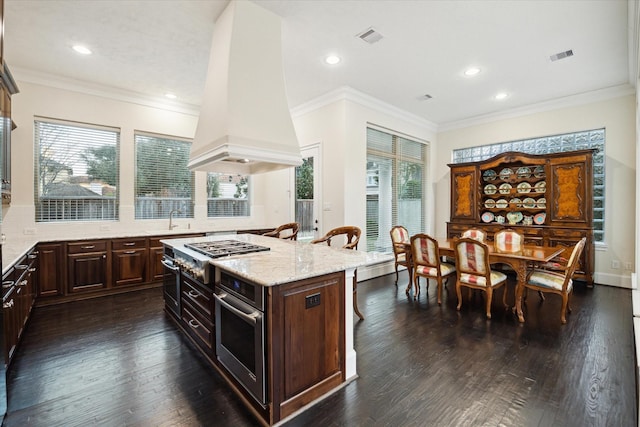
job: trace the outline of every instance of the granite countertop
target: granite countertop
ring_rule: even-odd
[[[255,235],[241,234],[243,235],[223,235],[182,239],[174,239],[162,240],[162,243],[175,247],[190,243],[202,242],[216,240],[232,239],[270,247],[270,251],[259,252],[223,258],[213,259],[209,263],[263,286],[271,286],[318,276],[357,267],[391,261],[394,255],[374,252],[369,252],[329,247],[323,244],[312,244]]]

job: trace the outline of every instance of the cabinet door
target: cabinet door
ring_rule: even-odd
[[[583,225],[591,228],[592,216],[592,174],[591,156],[583,155],[578,155],[565,158],[550,158],[550,169],[551,191],[547,200],[550,201],[549,218],[551,225],[562,223],[569,225]]]
[[[64,295],[64,282],[63,243],[56,243],[52,244],[38,244],[38,260],[37,297],[48,297]]]
[[[6,365],[9,363],[16,349],[18,340],[18,301],[17,286],[13,286],[7,290],[3,298],[3,328],[5,344],[5,352],[4,356]]]
[[[99,290],[107,288],[107,257],[106,252],[95,252],[97,253],[77,254],[69,254],[67,263],[68,273],[68,293],[75,293]]]
[[[164,267],[160,260],[162,260],[164,251],[162,246],[158,247],[154,247],[150,248],[149,255],[149,281],[154,282],[158,281],[162,281],[164,277]]]
[[[133,249],[129,250],[120,250],[112,252],[113,275],[113,281],[115,287],[120,286],[144,283],[146,278],[146,270],[148,254],[147,249]]]
[[[451,168],[451,220],[476,220],[477,214],[476,198],[478,186],[475,166],[465,166],[463,167],[455,167]]]

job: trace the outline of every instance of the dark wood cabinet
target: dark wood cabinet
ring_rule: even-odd
[[[71,243],[67,244],[67,277],[68,293],[92,292],[108,288],[108,256],[107,245],[108,241],[104,240],[97,241],[86,241]]]
[[[215,341],[214,336],[214,307],[213,292],[211,288],[204,285],[183,275],[181,279],[181,318],[184,325],[184,329],[193,337],[196,343],[205,352],[210,355],[214,354]]]
[[[468,228],[480,228],[486,231],[491,241],[495,232],[506,227],[513,228],[523,233],[527,243],[571,248],[584,236],[587,240],[575,277],[586,281],[589,286],[593,284],[594,257],[593,224],[593,178],[592,149],[544,155],[531,155],[513,152],[501,154],[485,161],[460,164],[450,164],[451,176],[451,216],[447,228],[448,237],[457,237]]]
[[[147,280],[148,251],[147,246],[147,240],[144,238],[133,238],[131,239],[119,239],[111,241],[112,247],[112,274],[114,287],[139,284],[145,283]]]
[[[43,243],[37,245],[38,257],[37,297],[51,297],[64,295],[64,280],[65,274],[64,265],[64,248],[62,243]]]

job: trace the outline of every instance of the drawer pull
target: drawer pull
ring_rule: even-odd
[[[4,309],[8,309],[14,306],[14,300],[12,299],[7,302],[3,303],[3,307]]]
[[[37,268],[33,267],[28,270],[31,274],[32,273],[36,271],[36,269]]]
[[[23,280],[22,283],[21,281],[19,286],[27,286],[28,282],[28,280]]]
[[[37,257],[37,255],[33,254],[29,254],[28,257],[30,259],[36,259]]]
[[[188,325],[194,329],[197,329],[201,326],[193,320],[189,320],[188,324],[190,324]]]
[[[128,243],[123,243],[123,246],[134,246],[137,244],[134,242],[126,242]]]
[[[23,264],[19,264],[15,266],[15,269],[21,270],[25,270],[29,267],[28,266]]]
[[[7,289],[14,285],[15,282],[13,281],[3,281],[2,283],[2,287],[5,289]]]
[[[134,254],[137,252],[135,251],[124,251],[124,254]]]
[[[95,245],[88,245],[84,246],[81,246],[81,249],[94,249],[95,247]]]
[[[200,297],[201,294],[192,290],[189,290],[188,293],[189,296],[195,299],[196,298]]]

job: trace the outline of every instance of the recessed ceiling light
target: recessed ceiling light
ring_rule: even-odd
[[[477,67],[471,67],[467,69],[466,69],[464,73],[465,75],[469,77],[477,75],[481,70]]]
[[[508,96],[509,95],[505,92],[501,92],[497,94],[496,94],[494,98],[497,100],[503,100],[507,98]]]
[[[166,92],[165,97],[171,99],[175,99],[178,97],[175,94],[171,93],[167,93]]]
[[[330,65],[334,65],[339,63],[341,60],[341,58],[335,55],[330,55],[325,58],[325,62]]]
[[[88,55],[92,54],[92,51],[90,49],[85,46],[81,45],[75,45],[72,47],[74,51],[83,55]]]

